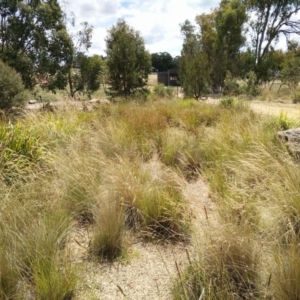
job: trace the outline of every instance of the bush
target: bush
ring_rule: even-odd
[[[25,102],[28,98],[28,94],[25,89],[20,75],[16,71],[5,64],[0,60],[0,109],[7,109],[21,104]]]
[[[260,90],[256,83],[257,79],[257,78],[256,74],[252,71],[251,71],[246,74],[246,82],[245,91],[246,95],[250,96],[251,97],[255,97],[259,95],[261,91]]]
[[[166,92],[164,84],[158,84],[156,85],[155,85],[153,90],[155,95],[160,97],[164,97],[166,96]]]
[[[233,106],[234,102],[234,99],[231,97],[224,97],[226,98],[222,98],[220,101],[220,106],[228,108]]]
[[[226,95],[239,95],[240,93],[240,88],[236,78],[233,78],[230,72],[228,71],[227,70],[226,76],[224,81],[224,85],[223,94]]]
[[[300,92],[298,91],[297,90],[294,94],[293,98],[293,102],[294,104],[299,103],[300,103]]]
[[[172,98],[174,95],[174,88],[169,86],[165,87],[164,84],[157,84],[156,86],[155,84],[153,91],[155,96],[163,98],[167,97],[168,98]]]

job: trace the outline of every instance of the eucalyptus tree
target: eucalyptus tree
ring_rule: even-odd
[[[266,67],[265,64],[268,54],[272,46],[274,46],[279,41],[280,37],[284,37],[288,40],[290,40],[292,34],[300,35],[300,19],[297,15],[300,9],[300,0],[245,0],[249,17],[249,26],[250,30],[256,68],[256,72],[259,80],[261,78],[261,74]]]
[[[145,43],[143,38],[140,33],[126,23],[126,21],[121,19],[117,23],[117,24],[108,29],[108,33],[106,39],[106,52],[107,56],[106,63],[108,71],[108,82],[111,88],[111,96],[120,96],[127,97],[133,94],[137,90],[143,89],[146,85],[149,73],[151,72],[151,56],[145,48]]]
[[[176,63],[170,53],[166,52],[160,52],[158,53],[152,53],[151,56],[152,63],[152,67],[160,72],[169,70],[170,69],[175,69],[176,67]]]
[[[186,20],[185,23],[181,24],[181,33],[183,34],[184,38],[183,46],[181,51],[181,55],[179,65],[180,66],[179,71],[180,79],[183,90],[186,97],[193,97],[197,99],[201,98],[207,91],[210,85],[210,77],[211,69],[207,53],[204,52],[201,42],[198,37],[195,31],[196,28],[189,22],[191,21]]]
[[[0,58],[7,64],[20,73],[26,88],[32,88],[35,83],[34,78],[43,76],[43,74],[49,74],[49,81],[47,87],[51,90],[58,88],[65,88],[66,82],[66,75],[67,70],[66,66],[71,61],[74,49],[72,40],[66,29],[64,18],[64,14],[57,0],[25,0],[21,1],[15,0],[1,0],[0,5],[1,26],[0,33]]]
[[[71,81],[72,79],[72,97],[74,97],[76,92],[80,92],[87,95],[91,99],[91,94],[99,89],[101,82],[101,77],[104,70],[104,62],[99,55],[94,55],[89,57],[84,54],[79,52],[74,60],[74,63],[76,66],[75,70],[72,70]]]
[[[215,47],[217,68],[215,66],[216,79],[222,87],[227,70],[235,77],[239,75],[239,57],[241,52],[241,48],[245,45],[246,38],[245,37],[245,24],[248,18],[246,11],[246,7],[241,0],[222,0],[219,7],[215,11],[216,42]]]
[[[70,95],[73,98],[78,91],[84,92],[86,88],[83,88],[82,82],[87,80],[87,74],[82,75],[82,67],[88,62],[85,58],[84,53],[88,51],[92,44],[92,40],[93,26],[89,25],[87,21],[80,24],[81,28],[74,34],[70,35],[72,39],[73,45],[73,50],[70,59],[66,65],[68,76],[68,83]],[[93,85],[94,79],[94,74],[91,73],[91,81],[89,85]],[[75,26],[75,16],[71,21],[72,26]],[[101,66],[100,68],[100,63],[97,63],[98,68],[97,72],[100,72]],[[85,78],[83,81],[83,77]]]

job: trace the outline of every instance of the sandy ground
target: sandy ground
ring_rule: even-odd
[[[300,108],[299,104],[285,103],[265,102],[255,100],[251,102],[250,101],[250,106],[253,111],[257,113],[266,114],[270,115],[279,116],[281,112],[282,113],[287,114],[288,117],[293,118],[300,118]]]
[[[76,228],[73,233],[69,246],[71,258],[74,264],[77,264],[81,270],[81,279],[80,284],[76,293],[76,299],[127,299],[136,300],[149,299],[153,300],[160,299],[172,299],[171,292],[172,283],[174,279],[178,274],[178,270],[183,271],[185,266],[189,263],[189,258],[197,255],[198,246],[202,235],[204,234],[203,229],[210,225],[214,217],[214,206],[209,196],[209,192],[208,185],[200,177],[198,180],[189,183],[182,179],[183,194],[190,207],[187,210],[192,222],[192,234],[190,243],[147,243],[142,240],[136,239],[131,241],[126,257],[118,261],[111,263],[102,263],[90,260],[87,255],[87,251],[91,235],[88,228]],[[150,163],[154,172],[158,172],[162,165],[155,157]]]

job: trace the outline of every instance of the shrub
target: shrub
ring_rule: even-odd
[[[251,71],[246,74],[246,85],[244,88],[246,95],[251,96],[249,97],[254,97],[259,95],[261,91],[260,90],[260,89],[256,83],[257,78],[255,73],[252,71]]]
[[[169,86],[165,88],[166,94],[169,98],[172,98],[174,95],[174,88],[173,88]]]
[[[8,109],[12,107],[12,106],[16,106],[21,104],[25,102],[28,98],[28,94],[25,89],[20,75],[16,71],[5,64],[0,60],[0,109]]]
[[[156,85],[155,84],[153,91],[156,96],[160,97],[164,97],[166,96],[166,92],[164,84],[160,84],[160,83]]]
[[[300,92],[298,91],[296,91],[293,96],[293,103],[300,103]]]
[[[238,95],[240,92],[240,88],[236,78],[233,78],[231,73],[228,71],[227,70],[226,76],[224,81],[224,85],[223,94],[226,95]]]
[[[172,98],[174,95],[174,88],[173,88],[169,86],[165,87],[164,84],[158,83],[160,84],[155,85],[153,91],[155,96],[162,98]]]
[[[225,97],[227,98],[222,98],[220,101],[220,106],[228,108],[228,107],[232,107],[234,102],[234,99],[231,97]]]

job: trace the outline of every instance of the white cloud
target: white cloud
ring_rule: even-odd
[[[94,27],[93,38],[93,44],[89,52],[92,54],[105,54],[105,38],[107,34],[107,29],[116,23],[119,18],[123,18],[127,21],[129,25],[140,31],[145,40],[146,47],[151,53],[158,52],[168,52],[173,56],[179,55],[182,45],[182,39],[179,24],[188,19],[193,22],[197,14],[208,12],[219,5],[219,0],[154,0],[150,1],[132,0],[87,0],[83,3],[79,0],[74,0],[68,4],[67,9],[74,12],[77,26],[82,22],[86,21]]]
[[[109,15],[115,15],[118,11],[118,1],[113,1],[109,0],[107,1],[103,1],[102,5],[101,6],[101,10],[100,10],[102,14]]]

